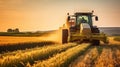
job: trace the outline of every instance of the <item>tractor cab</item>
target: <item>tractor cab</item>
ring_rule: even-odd
[[[68,15],[67,20],[64,28],[64,25],[62,29],[61,28],[62,32],[62,41],[61,39],[62,43],[73,42],[79,42],[77,41],[81,42],[88,41],[92,43],[94,45],[99,45],[101,40],[102,41],[105,43],[107,43],[107,38],[105,34],[104,33],[100,33],[100,31],[97,27],[93,26],[92,16],[93,17],[95,17],[95,20],[98,21],[98,17],[95,15],[93,15],[93,11],[91,12],[77,12],[73,14],[75,15],[69,15],[69,12]]]
[[[95,16],[95,20],[98,21],[98,17],[96,16],[92,14],[94,13],[90,12],[89,13],[85,12],[87,13],[77,12],[73,15],[68,15],[68,23],[70,26],[68,27],[74,27],[72,26],[77,27],[78,30],[80,28],[80,24],[83,23],[88,23],[90,26],[91,28],[93,25],[92,21],[92,17],[94,17]]]

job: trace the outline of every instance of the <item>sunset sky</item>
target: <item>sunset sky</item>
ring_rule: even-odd
[[[15,29],[13,28],[19,28],[21,32],[22,31],[33,31],[53,30],[57,29],[65,23],[68,11],[71,14],[75,13],[73,12],[77,12],[82,11],[80,12],[88,11],[86,12],[94,10],[96,15],[99,17],[99,21],[95,22],[94,21],[94,25],[97,25],[99,27],[120,27],[120,0],[0,0],[0,31],[5,31],[9,28]]]

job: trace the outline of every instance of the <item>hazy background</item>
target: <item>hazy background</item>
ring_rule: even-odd
[[[9,28],[18,28],[22,31],[28,31],[49,30],[53,30],[57,29],[65,23],[66,19],[66,14],[69,12],[71,14],[75,13],[73,12],[84,11],[90,11],[94,10],[96,15],[100,16],[99,17],[99,21],[95,22],[94,21],[94,25],[96,25],[100,27],[120,27],[120,0],[0,0],[0,31],[5,31]]]

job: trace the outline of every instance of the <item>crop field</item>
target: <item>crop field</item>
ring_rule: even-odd
[[[0,36],[0,45],[5,44],[3,45],[10,44],[20,43],[31,42],[38,42],[43,41],[43,38],[41,37],[19,37],[7,36]],[[44,41],[45,41],[45,40],[44,39]]]
[[[43,41],[36,37],[32,37],[30,42],[28,36],[25,40],[27,43],[20,43],[19,42],[24,39],[25,37],[22,38],[22,37],[17,40],[17,37],[15,37],[16,39],[14,40],[18,41],[20,41],[13,44],[14,43],[9,44],[11,43],[4,44],[6,45],[1,44],[0,47],[1,52],[0,57],[0,67],[119,67],[120,65],[120,45],[119,36],[117,37],[109,37],[109,44],[102,44],[99,46],[93,46],[89,43],[84,43],[80,44],[76,43],[72,43],[62,44],[54,43],[50,41]],[[11,41],[11,38],[7,40],[8,39],[3,39],[6,37],[2,37],[4,38],[0,40],[2,41],[3,40],[9,41],[7,42]],[[13,41],[14,39],[14,38],[13,36]],[[17,43],[20,44],[15,44]],[[18,46],[21,45],[23,46]],[[28,41],[27,39],[28,37]],[[33,46],[34,44],[34,48]],[[12,46],[9,46],[10,45]]]
[[[79,56],[75,61],[70,64],[70,67],[119,67],[120,65],[120,46],[114,46],[108,45],[110,46],[102,46],[92,47],[87,50],[84,55]]]
[[[36,34],[29,34],[29,36],[27,35],[22,34],[21,36],[17,36],[13,34],[9,36],[2,36],[4,35],[0,36],[0,47],[1,45],[5,45],[10,44],[8,45],[12,44],[10,45],[14,44],[19,43],[26,43],[27,41],[27,43],[31,42],[35,42],[48,41],[57,41],[55,39],[59,40],[58,39],[58,32],[54,31],[56,32],[49,32],[49,35],[48,33],[44,33],[44,35],[42,34],[41,36],[36,36]],[[40,35],[42,33],[38,34]],[[0,32],[0,34],[1,34],[1,33]]]

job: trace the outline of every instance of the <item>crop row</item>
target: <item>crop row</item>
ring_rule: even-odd
[[[85,53],[86,54],[84,54],[79,57],[73,62],[68,66],[70,67],[93,67],[91,66],[95,63],[93,62],[98,56],[99,55],[96,47],[91,47],[93,48],[89,48]]]
[[[26,49],[26,53],[24,50],[24,53],[20,52],[21,53],[17,53],[14,55],[2,56],[0,59],[0,67],[12,67],[17,66],[18,67],[22,67],[28,63],[28,61],[31,65],[32,63],[33,65],[34,61],[46,59],[53,55],[57,53],[59,53],[68,49],[77,45],[73,44],[68,44],[66,45],[57,45],[47,46],[41,47],[39,50],[38,47],[35,51],[35,49],[32,50],[31,48],[31,51],[27,51]]]
[[[22,43],[8,44],[0,44],[0,53],[3,53],[9,51],[22,50],[29,48],[33,48],[38,46],[39,47],[47,45],[56,44],[54,42],[50,41],[42,41],[40,42],[30,42]]]
[[[82,54],[85,50],[89,45],[90,44],[82,44],[80,45],[79,45],[65,51],[66,52],[59,53],[56,55],[46,60],[42,61],[37,61],[36,64],[33,65],[33,67],[68,67],[68,66],[73,60],[74,62],[74,58],[75,60],[80,54],[81,56],[81,52]]]
[[[110,67],[114,67],[113,64],[114,66],[113,61],[113,56],[112,58],[113,53],[112,53],[111,49],[103,49],[103,51],[99,57],[98,56],[96,63],[95,61],[95,66],[98,67],[96,66],[105,67],[103,66]],[[108,62],[108,60],[109,60],[109,61]]]
[[[72,63],[71,63],[69,67],[119,67],[120,65],[120,49],[118,48],[116,47],[118,46],[114,47],[109,46],[111,47],[107,46],[96,46],[98,47],[93,47],[89,49],[84,53],[86,54],[84,54],[79,57]]]

